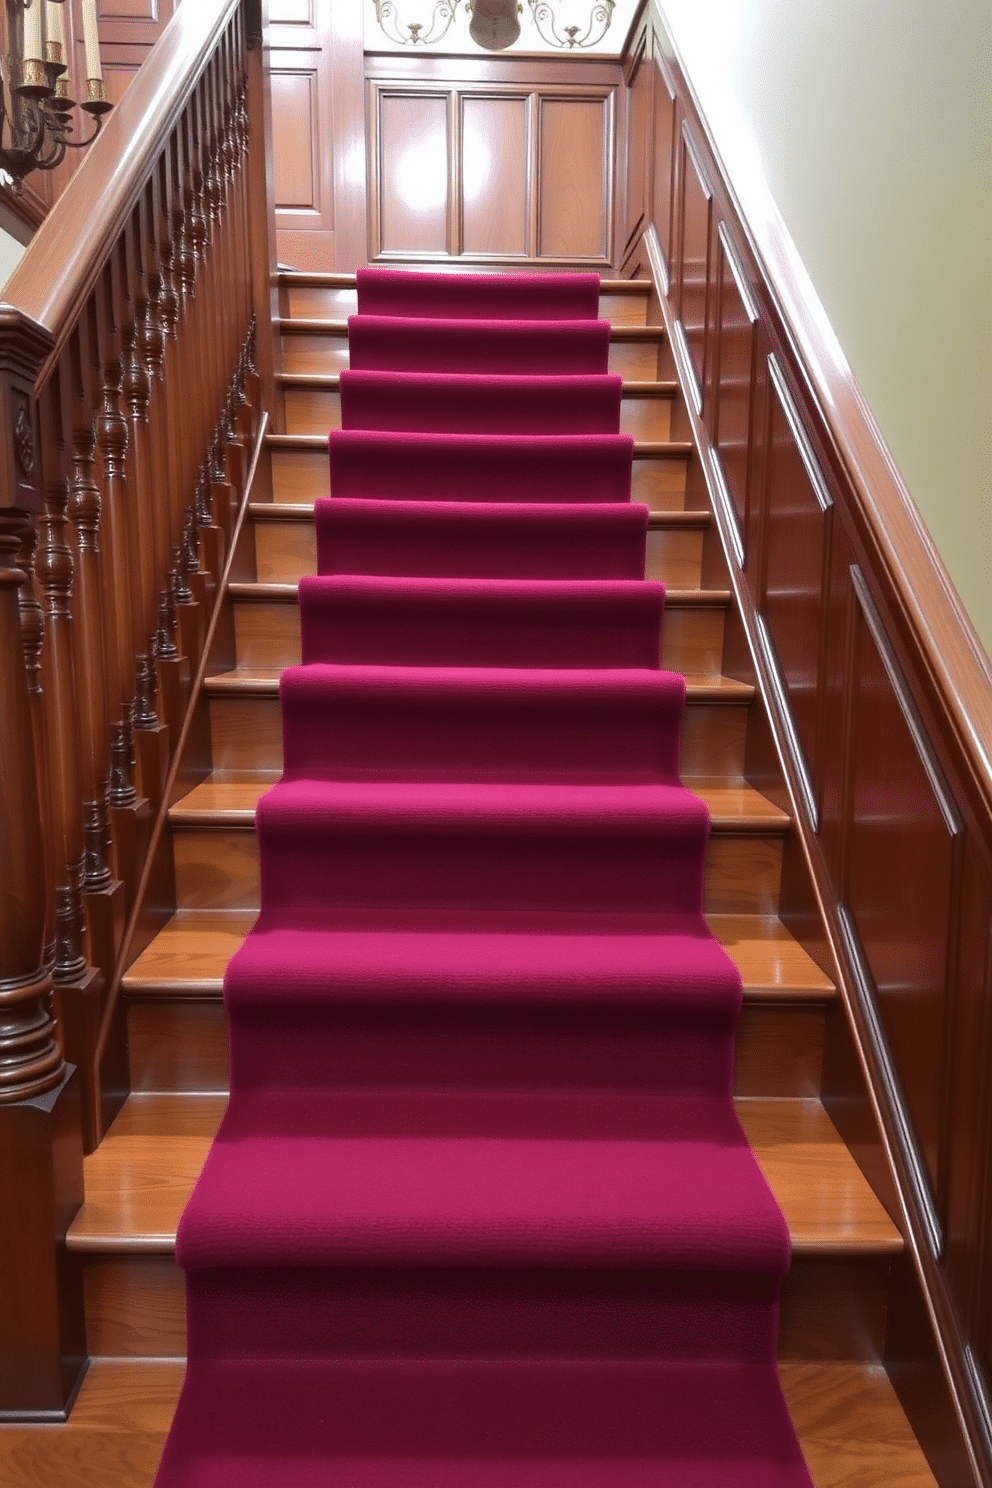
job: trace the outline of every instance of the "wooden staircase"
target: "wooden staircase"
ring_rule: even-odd
[[[68,1426],[0,1428],[0,1481],[12,1488],[150,1485],[181,1381],[185,1338],[183,1279],[174,1262],[175,1226],[225,1106],[227,1051],[221,991],[225,964],[252,924],[258,901],[258,858],[253,826],[255,801],[281,771],[278,671],[299,659],[298,577],[316,570],[313,501],[327,486],[326,430],[340,424],[338,373],[347,363],[347,316],[355,307],[354,281],[342,276],[285,275],[281,283],[285,433],[272,435],[251,500],[215,657],[205,684],[211,769],[172,806],[169,818],[176,912],[131,966],[124,980],[133,1092],[98,1150],[86,1160],[86,1199],[68,1234],[69,1251],[84,1268],[89,1350],[94,1359]],[[602,311],[614,324],[610,365],[625,377],[621,427],[636,439],[633,495],[651,508],[646,574],[669,585],[662,662],[688,677],[682,775],[713,813],[705,899],[713,930],[741,968],[746,992],[735,1069],[739,1115],[791,1230],[795,1260],[782,1296],[780,1374],[817,1488],[923,1487],[935,1483],[881,1366],[890,1266],[903,1249],[902,1237],[839,1136],[820,1101],[825,1026],[836,995],[831,980],[777,918],[783,857],[791,829],[788,814],[743,778],[748,731],[762,724],[753,687],[722,675],[731,590],[711,580],[721,563],[707,510],[685,509],[692,445],[678,441],[678,397],[661,331],[647,324],[647,283],[604,284]]]

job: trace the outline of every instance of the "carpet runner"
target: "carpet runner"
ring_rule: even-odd
[[[341,376],[344,431],[330,435],[331,498],[317,503],[319,575],[300,584],[304,663],[282,674],[284,777],[258,804],[262,913],[225,976],[231,1052],[231,1103],[180,1225],[177,1252],[187,1277],[189,1365],[157,1488],[615,1488],[811,1488],[776,1377],[778,1288],[790,1261],[788,1232],[737,1121],[730,1092],[741,980],[701,915],[708,812],[678,778],[684,680],[658,668],[664,587],[643,580],[647,510],[630,504],[631,441],[618,434],[620,380],[609,375],[596,276],[436,276],[362,271],[350,338],[362,364]]]

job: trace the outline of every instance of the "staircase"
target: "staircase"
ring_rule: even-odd
[[[185,1335],[183,1280],[173,1257],[176,1223],[224,1110],[227,1070],[221,987],[225,964],[252,924],[259,894],[254,803],[281,772],[278,672],[300,658],[297,578],[317,570],[312,502],[327,489],[326,430],[340,423],[337,375],[348,359],[346,316],[355,308],[354,283],[345,276],[283,275],[280,288],[286,432],[272,436],[253,492],[206,684],[210,763],[169,812],[176,912],[131,966],[124,981],[133,1093],[86,1168],[86,1202],[68,1232],[69,1255],[85,1269],[89,1351],[94,1359],[68,1426],[0,1429],[0,1481],[14,1488],[34,1484],[140,1488],[151,1481],[182,1379]],[[682,777],[708,803],[713,821],[705,893],[711,928],[740,966],[746,991],[735,1066],[739,1116],[791,1229],[794,1260],[782,1297],[780,1356],[784,1390],[817,1487],[935,1484],[881,1366],[890,1266],[903,1240],[835,1130],[819,1099],[825,1028],[836,996],[831,980],[779,922],[779,891],[790,826],[788,815],[743,778],[748,733],[762,725],[752,687],[722,674],[732,600],[707,510],[685,508],[692,446],[673,437],[680,429],[678,385],[670,379],[663,332],[648,324],[648,284],[604,283],[600,313],[612,321],[611,368],[625,377],[621,429],[636,438],[632,496],[651,508],[646,575],[668,585],[662,664],[687,676]]]

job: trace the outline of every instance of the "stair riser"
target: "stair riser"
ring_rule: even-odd
[[[354,287],[334,286],[293,286],[281,285],[279,292],[280,314],[284,317],[337,319],[357,313],[357,291]],[[599,317],[610,320],[613,325],[632,325],[641,326],[647,323],[647,294],[603,292],[599,297]]]
[[[219,992],[216,998],[180,999],[142,997],[128,1002],[128,1027],[132,1089],[137,1092],[227,1092],[229,1084],[227,1024]],[[797,1006],[746,1001],[738,1024],[733,1087],[737,1096],[783,1099],[814,1096],[819,1094],[826,1012],[823,1004]]]
[[[215,770],[236,771],[249,770],[280,771],[283,763],[281,718],[278,699],[274,697],[214,697],[209,701],[213,766]],[[740,776],[743,770],[747,712],[746,704],[730,705],[694,702],[690,696],[684,716],[681,767],[684,775],[697,777]]]
[[[272,491],[274,502],[312,504],[317,498],[329,495],[328,457],[325,448],[298,450],[277,448],[271,450]],[[660,458],[634,455],[632,470],[631,500],[645,503],[653,511],[678,511],[684,509],[688,458],[683,456]],[[326,433],[325,429],[316,432]]]
[[[681,605],[677,602],[668,602],[662,630],[661,666],[688,676],[712,676],[721,673],[725,611],[723,606]],[[300,616],[296,603],[240,601],[234,607],[237,666],[278,668],[299,664],[301,659]]]
[[[340,393],[335,389],[289,387],[285,391],[286,432],[291,434],[325,435],[329,430],[341,428]],[[669,441],[671,426],[671,397],[625,393],[621,401],[620,430],[638,440],[657,442]]]
[[[839,1258],[796,1256],[781,1291],[779,1359],[878,1360],[883,1345],[889,1260],[856,1256]],[[96,1356],[184,1358],[186,1350],[185,1276],[171,1256],[111,1256],[86,1259],[84,1270],[88,1348]],[[473,1327],[479,1311],[473,1308]]]
[[[347,335],[328,332],[318,333],[294,333],[282,335],[282,364],[284,372],[307,375],[337,373],[351,365]],[[660,336],[656,341],[611,342],[608,360],[608,370],[633,380],[655,380],[659,371]]]
[[[180,904],[194,908],[257,908],[259,903],[258,848],[253,828],[223,828],[203,830],[185,827],[173,832],[177,897]],[[703,907],[710,913],[774,914],[781,877],[782,840],[779,836],[743,832],[726,834],[714,831],[707,854]]]
[[[260,582],[296,582],[301,576],[317,573],[316,533],[313,524],[296,521],[276,522],[266,520],[254,524],[256,575]],[[645,576],[679,589],[697,588],[700,582],[703,536],[702,530],[651,530],[647,536]]]

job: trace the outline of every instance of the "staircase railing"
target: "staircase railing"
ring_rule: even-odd
[[[0,1416],[57,1417],[65,1411],[85,1368],[81,1281],[60,1243],[82,1195],[81,1155],[96,1139],[101,1113],[93,1075],[95,1041],[174,757],[258,428],[272,400],[274,248],[264,55],[265,0],[200,0],[179,10],[8,283],[0,313],[0,1185],[0,1313],[4,1318]],[[103,1062],[122,1092],[127,1088],[123,1034]]]

